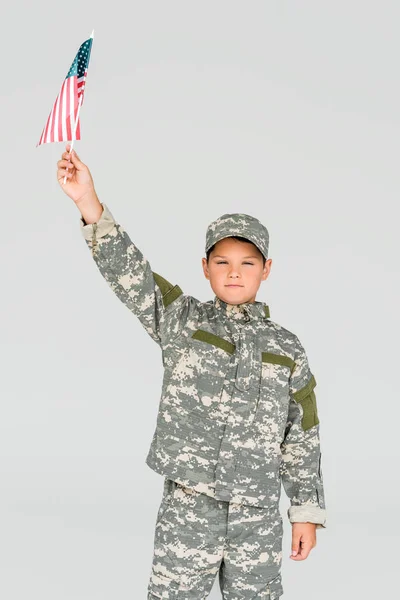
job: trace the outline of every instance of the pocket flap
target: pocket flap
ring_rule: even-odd
[[[269,581],[267,585],[269,593],[269,596],[270,600],[275,600],[279,598],[283,593],[283,589],[281,579],[281,575],[279,572],[279,575],[270,581]]]
[[[230,354],[233,354],[235,350],[235,345],[223,338],[217,335],[202,329],[198,329],[192,334],[192,338],[212,345],[220,348],[224,350]]]
[[[179,590],[180,585],[178,580],[174,580],[165,576],[158,572],[156,573],[153,567],[151,574],[150,581],[148,585],[148,593],[157,598],[168,600],[171,600],[177,598]]]
[[[292,358],[286,355],[281,355],[273,353],[267,352],[262,352],[262,362],[277,364],[290,367],[291,371],[292,372],[296,363]]]

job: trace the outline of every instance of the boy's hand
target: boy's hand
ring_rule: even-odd
[[[292,554],[290,558],[297,561],[306,559],[308,556],[312,548],[316,547],[316,524],[308,522],[294,522],[292,525]]]
[[[84,163],[80,161],[74,150],[70,154],[70,144],[66,144],[66,151],[62,155],[62,159],[57,162],[58,169],[57,172],[57,178],[62,189],[77,205],[83,200],[96,197],[93,180],[90,172],[88,168]],[[64,186],[64,176],[67,175],[66,181]],[[66,169],[68,166],[68,172]]]

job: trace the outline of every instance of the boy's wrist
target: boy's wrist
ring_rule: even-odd
[[[93,190],[88,196],[84,197],[80,200],[76,204],[80,212],[85,225],[96,223],[98,222],[103,212],[103,207],[99,200],[95,191]]]

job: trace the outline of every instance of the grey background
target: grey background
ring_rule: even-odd
[[[306,348],[317,383],[328,528],[317,532],[317,545],[305,562],[290,561],[291,529],[285,513],[289,502],[282,491],[282,512],[285,517],[282,573],[286,599],[390,598],[394,596],[399,535],[398,422],[398,294],[399,26],[399,2],[338,1],[166,2],[39,2],[7,4],[0,24],[3,73],[1,85],[2,179],[1,291],[0,538],[0,597],[5,599],[94,600],[144,598],[151,567],[155,518],[161,497],[162,479],[145,464],[158,409],[162,373],[161,352],[132,314],[116,298],[98,272],[79,229],[79,212],[57,183],[56,168],[66,143],[35,147],[61,84],[81,43],[95,30],[84,105],[81,112],[82,139],[73,146],[92,172],[98,194],[159,273],[202,301],[214,297],[201,269],[206,226],[223,212],[246,212],[258,217],[270,229],[272,269],[257,298],[270,304],[271,318],[297,334]],[[217,581],[209,598],[221,598]]]

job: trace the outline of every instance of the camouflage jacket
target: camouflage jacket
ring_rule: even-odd
[[[291,522],[308,521],[317,523],[317,527],[325,527],[326,514],[321,466],[319,426],[314,388],[317,382],[310,370],[306,353],[297,336],[271,320],[268,305],[259,301],[237,305],[228,304],[215,296],[213,300],[201,302],[153,271],[150,264],[103,202],[103,213],[97,223],[87,224],[80,218],[81,230],[101,274],[118,298],[136,315],[146,331],[161,348],[164,373],[155,430],[146,460],[147,465],[157,473],[222,500],[269,508],[278,506],[282,483],[290,502],[288,517]]]

